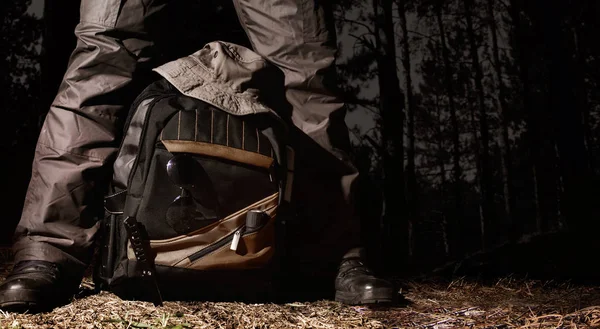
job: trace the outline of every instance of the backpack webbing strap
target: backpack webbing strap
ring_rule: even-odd
[[[291,200],[292,194],[292,190],[294,174],[294,169],[295,153],[293,148],[289,146],[286,146],[286,179],[283,194],[283,198],[288,204]]]

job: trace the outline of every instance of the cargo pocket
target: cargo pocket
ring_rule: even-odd
[[[116,24],[120,8],[125,0],[82,0],[80,8],[80,21],[83,22],[99,24],[105,27],[113,28]],[[143,5],[141,0],[137,0],[141,9]],[[141,16],[140,20],[144,18]]]

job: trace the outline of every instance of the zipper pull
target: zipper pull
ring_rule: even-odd
[[[230,248],[230,250],[236,251],[238,247],[238,246],[241,236],[242,229],[239,229],[234,233]]]

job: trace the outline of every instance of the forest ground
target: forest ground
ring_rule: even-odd
[[[538,280],[508,276],[491,279],[471,279],[466,277],[444,278],[422,278],[401,282],[401,301],[392,305],[364,306],[348,306],[329,300],[318,300],[311,302],[272,303],[254,304],[235,302],[165,302],[164,306],[158,307],[146,302],[124,301],[109,292],[93,293],[93,284],[90,278],[83,279],[81,293],[71,303],[47,313],[35,314],[19,314],[0,311],[0,328],[214,328],[424,328],[428,329],[467,328],[590,328],[600,326],[600,286],[553,280]],[[3,250],[0,254],[0,280],[9,272],[11,264],[10,254]]]

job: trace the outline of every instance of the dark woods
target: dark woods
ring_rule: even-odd
[[[41,87],[39,69],[40,63],[39,53],[42,24],[38,19],[26,13],[29,6],[29,1],[3,1],[0,5],[0,69],[0,102],[3,126],[0,130],[0,150],[2,154],[2,185],[5,189],[2,199],[3,218],[0,222],[0,240],[4,242],[9,238],[16,223],[23,200],[26,184],[30,174],[29,170],[35,144],[32,140],[39,130],[38,121],[41,115],[39,104]]]
[[[393,271],[469,268],[469,263],[480,265],[496,261],[507,272],[522,264],[527,272],[550,258],[580,263],[593,247],[600,224],[598,204],[600,113],[599,25],[600,7],[595,1],[489,0],[337,0],[336,13],[338,29],[340,83],[353,118],[360,118],[361,124],[352,128],[355,139],[354,158],[362,173],[361,188],[357,197],[365,225],[363,234],[382,270]],[[44,116],[57,89],[75,41],[73,33],[79,9],[78,1],[46,1],[43,21],[27,14],[30,0],[1,2],[0,67],[1,98],[4,127],[1,131],[3,185],[8,188],[3,200],[0,241],[7,244],[18,220],[29,177],[35,143]],[[555,274],[558,262],[547,271]]]
[[[383,0],[361,1],[342,1],[337,15],[340,34],[349,39],[339,66],[350,109],[370,113],[376,124],[370,131],[355,129],[357,140],[355,159],[366,177],[365,188],[359,198],[365,218],[380,218],[367,238],[386,269],[396,270],[400,266],[416,269],[446,266],[453,271],[461,266],[468,272],[469,262],[475,265],[497,262],[495,270],[507,271],[522,269],[548,275],[565,273],[555,268],[585,261],[585,252],[592,253],[598,227],[598,122],[600,74],[598,44],[600,8],[594,1],[454,0]],[[373,199],[374,191],[380,191],[383,208]],[[553,257],[555,262],[550,268],[547,261]]]

